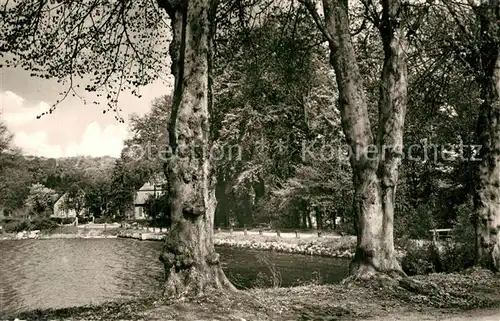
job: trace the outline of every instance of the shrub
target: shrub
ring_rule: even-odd
[[[61,224],[65,225],[74,223],[75,219],[74,217],[51,217],[50,220],[55,223],[57,224]]]
[[[78,220],[78,224],[87,224],[91,222],[92,222],[92,218],[90,217],[79,217]]]
[[[403,270],[409,275],[422,274],[434,272],[455,272],[472,267],[474,263],[475,253],[475,236],[473,227],[469,219],[470,210],[466,204],[457,208],[457,220],[454,225],[453,236],[450,240],[438,244],[439,249],[433,244],[418,246],[408,243],[404,246],[407,250],[406,255],[402,261]]]
[[[29,230],[30,225],[28,220],[19,220],[15,221],[11,221],[4,226],[5,232],[10,233],[17,233],[22,231]]]
[[[109,218],[103,217],[97,217],[99,218],[95,218],[94,221],[95,224],[99,224],[110,223],[111,220]]]
[[[29,230],[52,230],[58,227],[58,224],[52,220],[48,218],[37,218],[30,222]]]
[[[436,263],[439,262],[437,258],[438,254],[435,248],[432,244],[428,245],[418,246],[417,244],[413,244],[413,246],[407,248],[406,254],[403,258],[401,264],[404,271],[407,275],[414,275],[432,273],[437,271]]]
[[[272,287],[276,288],[281,286],[282,282],[282,276],[280,271],[276,264],[275,251],[271,252],[267,252],[259,253],[256,257],[257,261],[264,266],[268,271],[270,275],[268,276],[264,273],[259,272],[259,273],[255,282],[257,287],[262,287],[262,285],[266,283],[270,283]]]
[[[16,233],[24,231],[39,230],[52,230],[58,227],[58,224],[52,220],[48,218],[43,218],[39,217],[41,218],[36,218],[31,221],[29,220],[21,220],[11,221],[4,225],[5,232],[10,233]]]

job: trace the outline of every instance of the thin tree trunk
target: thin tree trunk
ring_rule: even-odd
[[[229,227],[229,213],[228,198],[226,194],[227,184],[223,178],[219,178],[217,182],[216,189],[216,194],[217,204],[215,216],[215,221],[216,225],[221,226]]]
[[[212,289],[225,290],[235,290],[234,286],[228,281],[221,268],[218,255],[215,251],[213,240],[214,215],[216,206],[215,191],[215,174],[209,155],[209,149],[211,145],[210,128],[211,91],[209,81],[211,54],[211,37],[213,33],[213,19],[214,9],[212,0],[158,1],[160,6],[165,8],[171,20],[173,39],[169,49],[172,59],[172,73],[175,77],[175,89],[169,129],[169,142],[173,153],[165,166],[168,182],[172,227],[167,235],[163,251],[160,258],[164,265],[166,276],[164,296],[198,295]]]
[[[395,256],[393,237],[393,224],[395,189],[397,183],[399,162],[401,158],[403,127],[406,109],[407,71],[405,51],[406,43],[402,30],[398,23],[399,1],[382,1],[383,11],[380,28],[385,54],[384,65],[381,79],[378,132],[376,141],[377,153],[369,154],[375,148],[368,113],[367,101],[363,88],[362,80],[349,30],[347,1],[337,0],[323,0],[325,21],[324,26],[311,0],[304,0],[306,5],[320,29],[328,40],[330,49],[330,61],[335,71],[339,94],[339,101],[343,129],[348,143],[352,151],[350,161],[353,172],[354,198],[353,205],[357,235],[357,246],[355,256],[351,264],[351,274],[358,278],[369,278],[379,273],[390,274],[404,274]]]
[[[489,6],[485,2],[478,10],[481,26],[481,41],[482,47],[480,52],[482,65],[478,69],[484,73],[478,78],[481,85],[483,102],[480,110],[477,127],[477,134],[482,147],[480,155],[481,160],[478,166],[476,179],[475,206],[476,215],[474,220],[476,231],[476,263],[496,271],[500,271],[500,40],[498,34],[498,22],[500,18],[496,2],[491,0]]]

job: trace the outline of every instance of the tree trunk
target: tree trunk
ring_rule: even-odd
[[[383,42],[385,55],[383,71],[381,77],[378,132],[375,147],[368,115],[368,107],[349,29],[347,1],[337,0],[323,0],[324,16],[324,26],[311,0],[304,0],[317,25],[328,40],[330,51],[330,62],[334,69],[339,92],[339,101],[343,130],[351,150],[350,164],[353,170],[354,196],[353,206],[357,233],[357,246],[355,256],[351,264],[351,274],[356,278],[371,278],[379,273],[390,274],[404,274],[395,256],[393,237],[393,223],[395,190],[399,163],[401,158],[403,129],[406,110],[407,71],[405,51],[407,46],[402,30],[398,23],[399,1],[382,1],[383,10],[380,26],[380,32]]]
[[[309,209],[307,209],[306,212],[306,216],[308,227],[308,228],[312,229],[313,227],[313,226],[311,218],[311,214]]]
[[[496,1],[491,1],[490,7],[486,2],[478,10],[481,26],[481,41],[482,47],[480,52],[482,65],[478,69],[482,71],[479,81],[481,85],[483,103],[480,110],[477,127],[477,133],[481,146],[480,156],[481,160],[478,167],[476,179],[475,201],[476,255],[476,263],[496,271],[500,271],[500,55],[500,40],[498,34],[498,27],[499,15]]]
[[[228,198],[226,194],[227,184],[223,178],[219,178],[217,182],[216,189],[216,194],[217,204],[215,216],[215,223],[217,226],[221,226],[229,227],[229,205]]]
[[[166,10],[171,20],[173,39],[170,46],[170,54],[172,58],[172,73],[175,77],[174,98],[169,126],[169,143],[173,153],[165,165],[165,171],[167,176],[172,226],[166,237],[164,248],[160,258],[164,265],[166,276],[164,296],[198,295],[214,289],[219,290],[235,290],[234,286],[228,281],[221,268],[218,255],[215,251],[213,240],[214,215],[216,206],[215,191],[215,172],[208,152],[211,146],[210,127],[211,92],[209,79],[211,56],[211,45],[213,30],[214,3],[210,0],[162,1],[158,0],[160,6]]]
[[[322,211],[319,206],[316,206],[315,209],[315,213],[317,225],[317,228],[321,230],[324,228],[323,223],[323,216]]]

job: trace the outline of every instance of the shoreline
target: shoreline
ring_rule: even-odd
[[[338,236],[330,235],[318,237],[310,233],[301,236],[303,238],[296,238],[294,233],[282,233],[280,237],[272,233],[268,233],[261,235],[254,231],[249,231],[245,236],[245,232],[216,232],[214,236],[214,245],[235,248],[243,248],[267,251],[274,251],[284,253],[327,257],[352,259],[354,256],[356,241],[355,237],[347,236],[342,237]],[[164,233],[129,231],[125,230],[118,234],[118,238],[129,238],[141,240],[150,240],[159,241],[164,240]]]
[[[94,305],[78,306],[59,309],[36,310],[0,315],[1,320],[86,320],[223,320],[363,320],[367,321],[398,320],[418,321],[422,320],[463,321],[470,320],[487,321],[500,319],[500,279],[490,271],[478,269],[472,269],[459,273],[441,274],[413,277],[409,278],[422,284],[422,290],[407,289],[396,280],[387,280],[382,287],[378,280],[352,282],[347,286],[339,284],[323,285],[308,285],[286,288],[255,288],[233,292],[207,292],[204,296],[185,298],[178,300],[170,300],[156,296],[148,297],[138,297],[129,301],[118,301]]]
[[[484,321],[496,319],[500,321],[500,277],[488,270],[470,269],[459,273],[421,275],[408,278],[421,283],[422,289],[409,289],[396,279],[386,280],[383,286],[377,280],[362,282],[354,281],[346,286],[341,284],[319,285],[314,284],[285,288],[253,288],[233,293],[209,294],[203,297],[180,301],[170,301],[157,297],[148,298],[138,297],[130,301],[111,302],[102,304],[20,312],[4,316],[0,312],[0,320],[85,320],[205,320],[209,319],[226,320],[275,320],[320,319],[380,321],[387,320],[433,320],[464,321],[472,319]],[[311,233],[301,234],[299,239],[293,233],[281,233],[280,237],[270,232],[259,233],[255,231],[241,232],[219,232],[214,235],[215,246],[222,246],[341,258],[349,258],[357,240],[353,237],[329,234],[321,237]],[[30,236],[38,235],[37,240],[68,238],[127,238],[157,241],[162,240],[165,235],[141,230],[125,230],[121,229],[95,230],[81,228],[75,233],[46,235],[35,231]],[[29,233],[10,234],[10,237],[29,236]],[[486,309],[495,308],[490,313]]]
[[[238,248],[243,248],[267,251],[274,251],[284,253],[316,256],[349,259],[353,258],[355,249],[355,237],[347,236],[339,236],[331,234],[327,234],[321,237],[311,233],[302,233],[298,239],[294,233],[281,233],[279,238],[276,233],[264,232],[261,236],[257,231],[239,232],[219,232],[214,233],[214,246],[220,246]],[[78,229],[77,233],[61,233],[45,234],[38,231],[26,232],[22,232],[0,236],[0,241],[5,240],[37,240],[60,239],[107,239],[126,238],[144,241],[163,241],[166,233],[154,232],[150,232],[146,230],[129,230],[118,228],[114,228],[105,230],[88,227]]]

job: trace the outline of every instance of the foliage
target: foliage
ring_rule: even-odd
[[[268,273],[259,272],[255,281],[255,286],[260,288],[265,287],[269,284],[274,288],[279,288],[282,283],[282,278],[281,273],[279,269],[276,265],[276,260],[274,252],[263,252],[256,255],[257,261],[266,268]]]
[[[171,221],[169,207],[169,199],[168,194],[164,194],[156,197],[153,195],[149,196],[145,203],[145,209],[146,213],[152,220],[153,226],[158,227],[168,227],[171,225]]]
[[[68,210],[74,210],[77,216],[79,216],[83,214],[85,203],[85,193],[83,189],[75,182],[69,189],[62,197],[63,197],[62,205],[63,209]]]
[[[57,195],[55,191],[40,184],[33,184],[30,188],[29,194],[25,202],[31,213],[40,216],[48,216],[52,213],[53,205],[57,199]]]
[[[323,209],[331,205],[332,201],[322,201],[317,199],[334,199],[336,195],[330,198],[328,189],[318,190],[317,185],[310,188],[290,188],[296,181],[308,178],[298,178],[301,172],[312,172],[312,179],[317,179],[322,174],[333,174],[321,168],[309,165],[303,158],[303,145],[312,144],[318,135],[330,138],[339,136],[340,130],[337,113],[333,107],[334,97],[332,76],[326,58],[325,48],[321,44],[320,36],[309,14],[300,6],[291,6],[287,8],[275,8],[272,13],[260,12],[258,24],[231,40],[242,45],[236,51],[224,52],[220,49],[219,55],[215,57],[214,86],[214,130],[218,151],[224,155],[216,160],[219,180],[223,182],[218,211],[229,209],[224,215],[236,218],[240,226],[275,220],[278,225],[291,220],[284,217],[292,216],[294,211],[300,215],[305,212],[307,207],[319,206]],[[271,213],[283,213],[282,217],[272,217]],[[287,194],[287,199],[280,201],[281,194]],[[303,195],[303,199],[294,201],[298,195]]]
[[[145,85],[167,74],[168,66],[165,58],[166,46],[166,13],[160,9],[157,1],[86,1],[63,3],[41,1],[17,0],[7,5],[2,5],[0,27],[0,53],[9,55],[5,61],[6,67],[20,67],[31,72],[31,76],[45,79],[56,78],[66,86],[60,100],[65,99],[69,94],[80,97],[80,79],[85,79],[84,90],[97,93],[98,98],[92,102],[98,105],[101,101],[100,97],[106,98],[108,105],[104,111],[115,111],[117,120],[124,121],[119,114],[120,109],[117,105],[119,94],[124,90],[131,90],[132,94],[140,96],[136,87]],[[53,113],[56,104],[43,114]]]
[[[24,231],[31,231],[36,230],[45,231],[49,231],[53,230],[59,226],[54,220],[44,217],[37,217],[32,220],[20,219],[22,220],[14,220],[4,225],[5,232],[10,233],[16,233]]]
[[[3,227],[7,233],[16,233],[29,230],[30,228],[29,220],[16,220],[7,223],[3,225]]]
[[[96,218],[104,216],[112,216],[112,200],[110,190],[110,182],[107,180],[103,180],[95,182],[86,189],[85,196],[85,205],[90,215],[96,217]]]
[[[49,219],[59,225],[65,225],[72,224],[75,222],[75,218],[67,217],[52,217]],[[80,220],[79,218],[79,222],[80,224]]]
[[[458,210],[459,214],[458,219],[453,226],[453,236],[450,240],[444,241],[440,241],[437,245],[432,243],[423,246],[409,245],[412,243],[406,243],[406,254],[402,261],[402,266],[406,273],[410,275],[431,273],[436,272],[446,272],[448,273],[461,271],[474,266],[475,250],[475,237],[474,230],[470,222],[470,217],[473,209],[469,206],[465,205],[461,205]]]
[[[170,117],[170,109],[172,102],[172,98],[169,94],[157,98],[152,101],[150,111],[143,116],[139,116],[135,114],[131,115],[129,120],[132,137],[124,142],[123,159],[125,163],[134,163],[136,167],[153,172],[157,172],[162,170],[164,161],[168,155],[168,138],[167,127]]]

